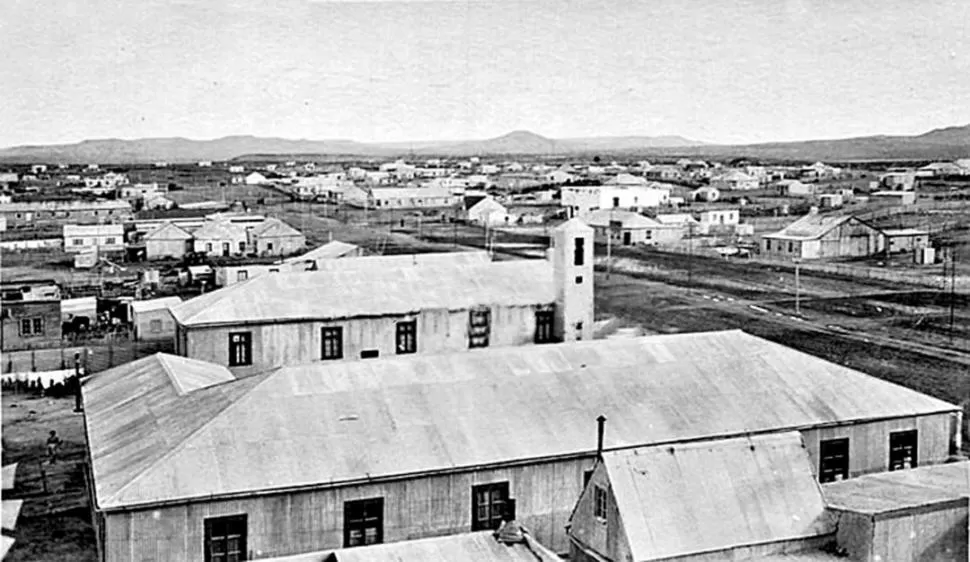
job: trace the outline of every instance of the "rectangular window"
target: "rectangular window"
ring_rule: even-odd
[[[794,251],[794,246],[793,242],[790,241],[788,244],[788,252],[790,253]]]
[[[158,319],[152,319],[149,324],[150,332],[153,333],[161,333],[162,329],[162,320]]]
[[[241,270],[237,271],[237,282],[239,282],[244,281],[248,279],[248,271],[246,270]]]
[[[116,238],[112,237],[107,237],[105,240],[104,244],[107,245],[112,245],[116,244]]]
[[[771,240],[766,240],[765,243],[765,247],[766,251],[770,251],[771,249]]]
[[[229,366],[246,366],[252,364],[252,343],[251,332],[234,332],[229,334]]]
[[[584,266],[584,257],[585,253],[584,248],[585,239],[581,238],[575,238],[574,243],[574,266]]]
[[[379,357],[379,350],[373,349],[366,350],[361,350],[360,355],[360,359],[370,359]]]
[[[842,439],[822,440],[820,443],[820,460],[819,481],[823,483],[843,480],[849,477],[849,438],[840,438]]]
[[[607,509],[608,499],[607,492],[602,486],[595,486],[594,491],[594,514],[597,519],[603,520],[607,520]]]
[[[490,308],[479,308],[470,310],[469,315],[469,348],[477,348],[488,347],[489,343],[490,327]]]
[[[343,345],[342,347],[343,334],[342,327],[325,327],[321,329],[322,349],[321,358],[325,360],[339,359],[343,359]]]
[[[890,441],[889,468],[890,471],[914,468],[918,466],[918,434],[917,430],[910,430],[906,431],[892,432],[889,437]]]
[[[207,252],[211,252],[212,250],[212,244],[210,243],[206,243],[205,246],[205,251]]]
[[[76,238],[72,240],[72,244],[75,246],[79,246],[83,245],[83,239],[79,238]]]
[[[366,545],[383,543],[383,514],[384,498],[374,498],[363,500],[349,501],[344,503],[344,548]]]
[[[505,512],[506,501],[509,497],[509,482],[501,482],[472,487],[472,531],[493,530],[497,529],[500,525]]]
[[[241,562],[247,560],[247,514],[225,517],[204,519],[204,558],[205,562]]]
[[[31,329],[32,325],[30,319],[22,319],[21,322],[21,336],[28,336],[32,333]]]
[[[410,321],[404,321],[396,323],[396,354],[407,354],[416,353],[417,349],[417,344],[416,340],[417,336],[417,323],[415,319]]]
[[[267,243],[267,251],[273,251],[274,245],[273,247],[273,243]]]
[[[535,343],[540,344],[553,342],[554,311],[550,310],[537,310],[535,314],[536,320]]]

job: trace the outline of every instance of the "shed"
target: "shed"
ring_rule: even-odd
[[[475,224],[492,226],[501,225],[508,225],[511,221],[511,216],[505,206],[500,203],[490,196],[475,198],[469,198],[466,194],[466,212],[468,220]]]
[[[137,300],[131,302],[132,318],[134,329],[134,337],[136,341],[173,340],[175,335],[175,323],[171,312],[171,308],[181,303],[181,298],[174,296],[148,300]]]
[[[572,560],[629,560],[641,562],[716,555],[716,559],[745,559],[813,547],[834,538],[836,519],[828,514],[808,454],[798,431],[695,443],[666,445],[605,452],[578,501],[568,523]]]
[[[583,220],[593,228],[597,237],[597,242],[605,243],[609,240],[616,244],[627,246],[650,242],[653,237],[653,232],[662,226],[656,221],[638,213],[630,211],[606,209],[601,209],[590,212]]]
[[[797,220],[780,231],[762,236],[762,251],[763,256],[785,259],[816,259],[866,256],[876,254],[884,249],[884,237],[882,231],[852,215],[844,214],[821,214],[813,212]]]
[[[165,222],[148,232],[143,239],[145,243],[147,259],[180,258],[193,249],[193,237],[187,230],[171,222]]]
[[[864,476],[859,478],[825,485],[823,491],[830,509],[839,516],[839,544],[856,560],[867,562],[885,561],[912,562],[927,560],[968,560],[968,507],[970,503],[970,462],[959,462]]]
[[[249,246],[250,252],[263,256],[282,256],[292,254],[301,250],[306,246],[306,238],[301,232],[281,220],[273,218],[268,218],[248,231]]]
[[[884,229],[883,232],[885,236],[885,248],[889,253],[910,252],[914,252],[929,246],[929,232],[925,230],[910,228],[902,229]]]

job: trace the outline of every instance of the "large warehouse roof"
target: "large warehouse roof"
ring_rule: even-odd
[[[606,449],[639,446],[869,420],[958,411],[956,406],[736,330],[532,346],[482,349],[442,355],[422,355],[338,364],[325,362],[282,368],[244,379],[206,386],[181,395],[174,391],[171,372],[184,368],[164,356],[142,360],[95,375],[83,386],[97,500],[101,508],[344,483],[401,475],[594,454],[597,415],[607,415]],[[199,362],[191,362],[195,382],[201,377]]]

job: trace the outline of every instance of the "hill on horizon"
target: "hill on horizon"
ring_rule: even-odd
[[[552,139],[529,131],[519,130],[492,139],[443,142],[429,141],[386,143],[366,143],[345,139],[315,140],[296,140],[247,136],[232,136],[209,140],[194,140],[182,138],[112,139],[88,140],[73,144],[22,146],[0,149],[0,162],[68,164],[98,163],[105,164],[144,164],[160,161],[176,163],[241,160],[258,156],[300,155],[304,157],[363,157],[434,156],[457,157],[484,156],[562,156],[592,154],[603,155],[613,154],[668,157],[676,156],[717,158],[734,157],[786,160],[892,160],[896,159],[943,160],[970,157],[970,124],[936,129],[916,136],[892,136],[878,135],[843,139],[766,143],[743,145],[715,145],[675,136],[634,136]]]

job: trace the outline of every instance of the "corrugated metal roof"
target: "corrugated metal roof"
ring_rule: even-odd
[[[352,244],[339,241],[331,241],[304,254],[288,258],[283,262],[288,263],[310,261],[321,259],[331,259],[338,258],[359,248],[359,246]]]
[[[809,538],[834,532],[836,522],[827,512],[799,432],[776,434],[672,446],[647,447],[604,453],[603,460],[633,558],[637,561],[657,560],[704,552],[725,550],[763,543]]]
[[[131,301],[131,305],[134,312],[139,313],[147,312],[162,309],[171,308],[183,302],[179,296],[172,296],[146,300],[139,300]]]
[[[442,355],[419,355],[370,361],[310,364],[283,368],[177,397],[167,374],[157,368],[158,359],[144,359],[97,376],[85,388],[86,413],[99,503],[106,507],[353,480],[552,457],[593,454],[596,443],[595,417],[607,415],[606,449],[865,420],[953,411],[958,407],[739,331],[729,331],[474,350]]]
[[[470,251],[388,255],[362,256],[349,260],[339,260],[317,264],[321,270],[332,271],[344,271],[379,272],[388,267],[411,266],[453,266],[478,265],[492,263],[492,259],[487,251],[481,250],[472,250]]]
[[[970,462],[959,462],[870,475],[823,485],[823,492],[830,507],[846,510],[872,514],[896,511],[942,502],[956,500],[970,497]]]
[[[478,532],[396,542],[275,558],[264,561],[267,562],[462,562],[561,562],[562,559],[530,537],[528,545],[524,543],[505,545],[495,538],[492,531]]]
[[[805,216],[797,220],[783,229],[777,232],[765,235],[764,238],[777,238],[799,240],[810,240],[820,238],[833,229],[841,225],[854,219],[853,215],[824,215],[813,213]]]
[[[329,319],[405,314],[428,309],[463,309],[478,305],[524,306],[551,303],[556,299],[551,263],[541,260],[528,260],[428,267],[415,267],[404,260],[404,264],[386,265],[374,270],[354,267],[352,263],[370,258],[318,261],[319,271],[260,276],[189,300],[171,310],[177,321],[185,326]]]
[[[239,237],[246,238],[245,227],[238,224],[226,221],[211,221],[207,220],[200,228],[194,231],[193,235],[196,240],[219,240],[230,239]]]
[[[267,218],[261,223],[252,228],[252,233],[257,236],[266,238],[281,237],[295,237],[304,236],[301,232],[283,221],[275,218]]]
[[[98,499],[127,485],[134,475],[150,470],[167,455],[178,449],[189,436],[254,386],[256,381],[243,380],[230,384],[218,385],[187,394],[182,393],[173,380],[199,379],[206,369],[218,378],[224,369],[219,366],[196,361],[157,354],[93,375],[83,381],[85,417],[91,457],[96,460],[92,466]]]
[[[158,226],[144,235],[144,240],[187,240],[193,237],[188,231],[173,223],[167,222]]]

